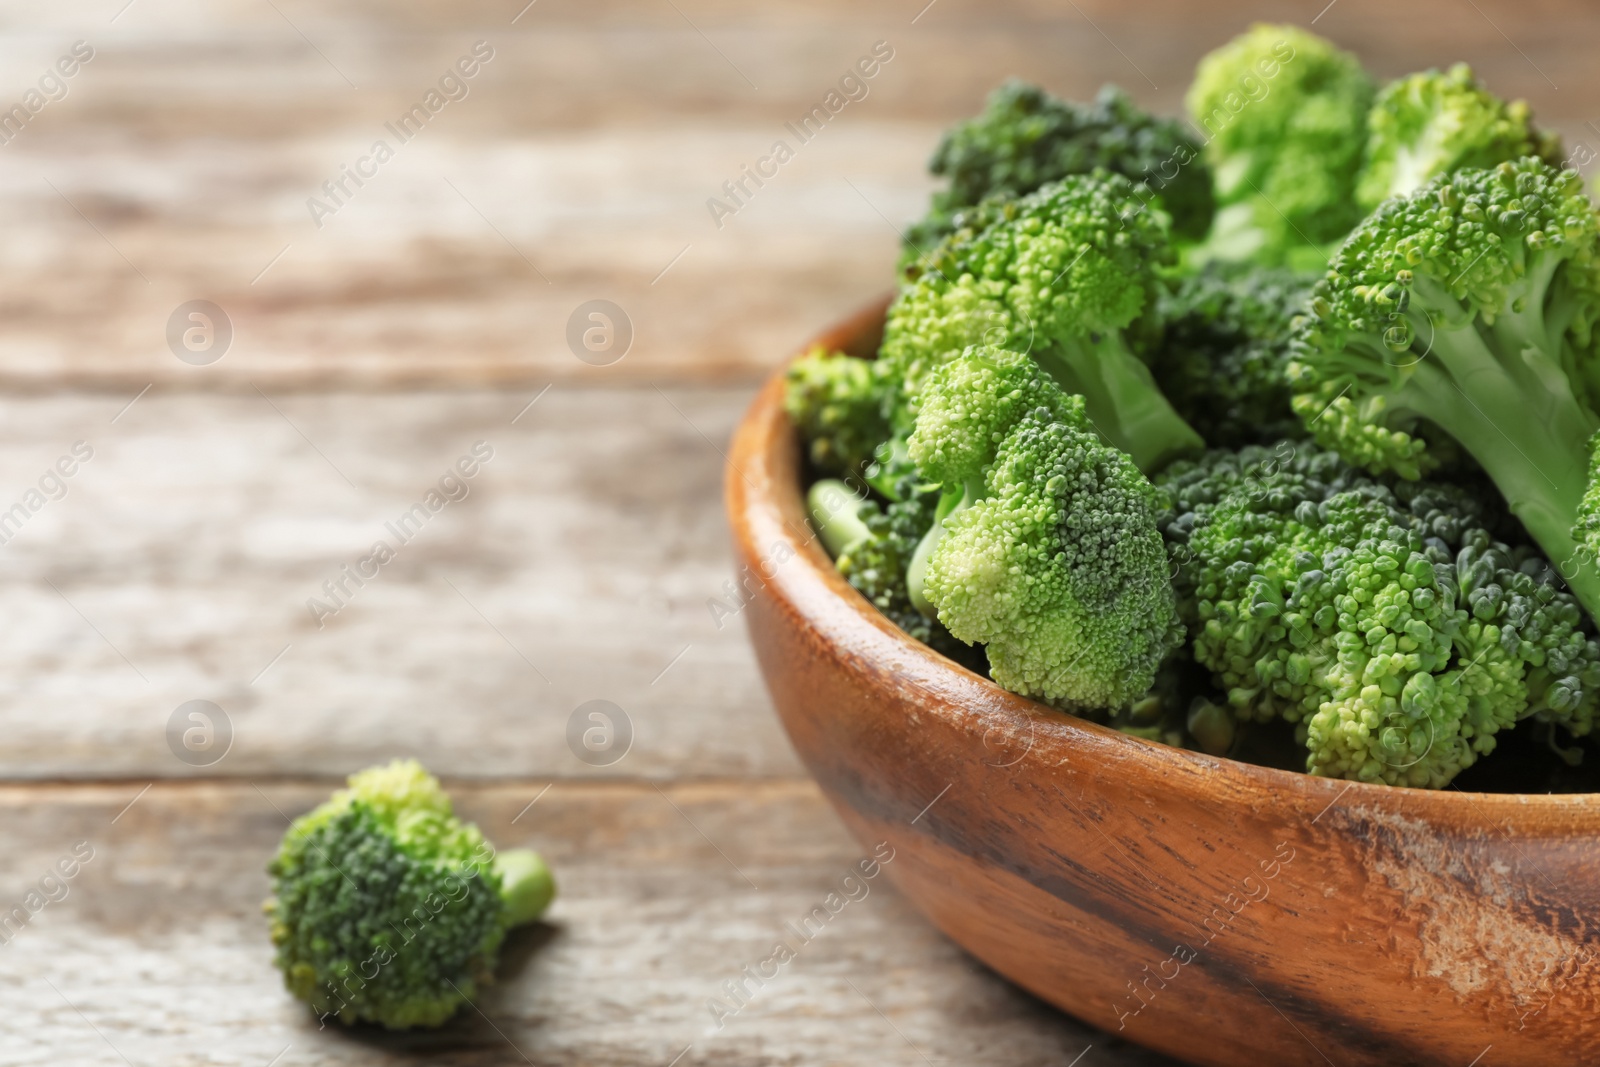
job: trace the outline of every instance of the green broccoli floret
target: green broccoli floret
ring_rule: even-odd
[[[808,455],[818,471],[834,474],[860,473],[890,432],[883,414],[886,389],[875,363],[835,352],[830,353],[819,346],[791,364],[787,374],[785,408],[808,444]]]
[[[895,384],[888,401],[891,427],[903,434],[915,423],[920,394],[928,374],[969,346],[983,344],[1028,353],[1067,391],[1085,396],[1088,418],[1113,444],[1132,455],[1139,468],[1150,471],[1172,456],[1203,447],[1200,437],[1175,412],[1132,347],[1153,331],[1158,266],[1171,260],[1164,215],[1144,210],[1127,178],[1102,172],[1067,177],[1016,202],[1014,212],[969,240],[948,240],[917,282],[903,290],[889,311],[880,359],[886,380]]]
[[[1438,465],[1428,436],[1448,435],[1482,465],[1523,525],[1558,567],[1590,614],[1600,618],[1600,577],[1592,552],[1580,551],[1573,529],[1589,479],[1589,439],[1600,426],[1595,402],[1600,385],[1594,324],[1600,301],[1600,261],[1596,219],[1578,174],[1530,157],[1489,170],[1466,169],[1436,178],[1410,196],[1386,201],[1343,245],[1296,328],[1289,374],[1296,393],[1293,404],[1319,442],[1375,473],[1390,471],[1414,480]]]
[[[1312,774],[1439,788],[1494,747],[1496,733],[1532,715],[1579,734],[1590,732],[1600,689],[1600,644],[1579,606],[1538,551],[1496,542],[1484,527],[1482,510],[1471,493],[1448,485],[1404,482],[1399,494],[1309,443],[1284,441],[1273,448],[1250,447],[1174,464],[1159,480],[1171,504],[1162,526],[1178,568],[1176,587],[1197,660],[1212,671],[1239,720],[1296,722]]]
[[[1031,359],[1019,353],[973,347],[934,373],[908,446],[923,475],[946,485],[942,522],[917,550],[927,556],[921,590],[949,631],[963,641],[985,643],[993,680],[1015,692],[1068,709],[1116,709],[1146,694],[1163,659],[1182,639],[1160,534],[1155,526],[1156,493],[1127,455],[1102,443],[1085,418],[1082,397],[1066,395]],[[914,599],[919,577],[915,561],[910,569]]]
[[[992,92],[981,114],[947,130],[929,163],[930,172],[950,179],[950,187],[935,194],[929,215],[907,233],[906,259],[911,262],[935,248],[942,239],[962,224],[960,216],[987,198],[1018,198],[1066,176],[1102,169],[1143,183],[1171,216],[1173,232],[1182,239],[1197,240],[1210,228],[1213,209],[1210,172],[1199,159],[1200,147],[1179,122],[1147,115],[1126,93],[1111,84],[1103,87],[1090,105],[1059,100],[1038,87],[1013,78]]]
[[[1534,154],[1555,165],[1562,162],[1560,136],[1535,129],[1526,101],[1503,102],[1481,86],[1466,63],[1458,63],[1445,72],[1430,70],[1396,80],[1382,90],[1367,117],[1367,142],[1364,167],[1357,185],[1357,201],[1368,212],[1389,197],[1409,195],[1432,177],[1465,167],[1486,168]]]
[[[1218,212],[1205,252],[1209,257],[1252,260],[1264,264],[1301,261],[1307,253],[1320,266],[1319,246],[1342,236],[1363,216],[1354,196],[1373,84],[1357,59],[1315,35],[1292,26],[1257,24],[1244,34],[1202,58],[1185,101],[1192,118],[1210,138],[1205,151],[1215,175]]]
[[[1287,375],[1290,327],[1310,291],[1315,276],[1288,270],[1212,261],[1197,273],[1181,275],[1162,291],[1158,307],[1164,334],[1149,359],[1155,378],[1177,412],[1213,447],[1234,447],[1303,435],[1304,431],[1290,406],[1291,395]]]
[[[942,624],[920,611],[910,600],[906,573],[917,547],[932,527],[940,496],[937,486],[923,486],[913,464],[906,460],[896,463],[893,474],[874,476],[873,483],[887,480],[889,499],[886,506],[837,479],[822,479],[814,483],[807,496],[808,511],[824,545],[841,575],[900,629],[943,654],[976,670],[984,669],[980,658],[965,644],[954,639]]]
[[[550,872],[537,855],[524,849],[495,852],[475,826],[459,822],[438,782],[414,761],[397,761],[350,776],[349,787],[293,823],[268,869],[275,893],[265,906],[286,987],[321,1017],[336,1016],[341,1022],[372,1021],[393,1029],[440,1025],[491,980],[501,943],[508,928],[537,919],[556,892]]]

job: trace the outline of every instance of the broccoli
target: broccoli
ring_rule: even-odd
[[[885,388],[875,363],[835,352],[831,353],[819,347],[792,363],[787,373],[785,407],[808,443],[808,456],[817,470],[832,474],[860,473],[872,459],[877,446],[890,435],[883,414]]]
[[[910,600],[906,573],[915,550],[932,526],[940,496],[937,486],[922,486],[913,466],[906,460],[897,462],[891,475],[875,471],[872,484],[885,483],[891,495],[886,506],[837,479],[822,479],[814,483],[807,496],[808,509],[824,545],[841,575],[901,630],[944,655],[978,672],[984,671],[983,655],[953,637],[939,621],[924,614]]]
[[[1155,328],[1154,309],[1159,266],[1171,260],[1164,215],[1144,210],[1129,180],[1119,175],[1101,172],[1067,177],[1019,200],[1007,216],[968,240],[956,235],[944,243],[925,274],[903,290],[889,310],[879,361],[891,386],[886,404],[892,430],[906,434],[915,423],[920,394],[927,375],[970,345],[983,344],[1028,353],[1069,392],[1085,396],[1087,417],[1116,446],[1131,455],[1141,470],[1152,470],[1172,456],[1204,447],[1200,437],[1173,410],[1135,350]]]
[[[1367,118],[1367,141],[1364,166],[1357,185],[1357,201],[1367,212],[1392,196],[1407,196],[1436,175],[1467,167],[1484,168],[1534,154],[1555,165],[1561,162],[1560,136],[1534,129],[1528,105],[1523,101],[1505,103],[1480,86],[1468,64],[1458,63],[1445,72],[1431,70],[1398,79],[1381,90]]]
[[[1157,480],[1170,504],[1161,522],[1179,572],[1174,581],[1197,661],[1212,671],[1239,720],[1296,722],[1310,773],[1438,789],[1494,746],[1496,733],[1531,715],[1584,735],[1591,730],[1600,678],[1600,645],[1579,606],[1538,551],[1495,541],[1484,527],[1484,513],[1472,494],[1453,486],[1422,482],[1385,486],[1307,442],[1282,442],[1271,449],[1253,446],[1175,464]]]
[[[1117,709],[1147,693],[1165,656],[1183,640],[1162,542],[1155,524],[1156,493],[1126,454],[1103,444],[1087,422],[1082,397],[1068,395],[1027,356],[999,349],[971,347],[932,374],[908,449],[922,474],[946,487],[939,518],[909,568],[910,589],[936,607],[940,621],[961,641],[985,643],[993,680],[1010,690],[1068,709]]]
[[[1556,564],[1592,617],[1600,617],[1600,580],[1591,550],[1580,551],[1574,528],[1589,480],[1589,439],[1600,426],[1596,403],[1600,383],[1594,326],[1600,291],[1596,217],[1577,174],[1530,157],[1490,169],[1465,169],[1435,178],[1408,197],[1388,200],[1344,243],[1294,331],[1289,376],[1296,393],[1293,403],[1318,442],[1371,471],[1416,479],[1439,466],[1435,439],[1445,434],[1481,464],[1533,538]]]
[[[1244,34],[1202,58],[1185,101],[1191,116],[1210,138],[1204,150],[1216,178],[1217,216],[1202,258],[1251,259],[1262,264],[1300,262],[1308,255],[1320,267],[1320,246],[1344,235],[1363,216],[1353,194],[1361,161],[1366,118],[1375,88],[1356,58],[1315,35],[1292,26],[1257,24]]]
[[[349,787],[293,823],[268,869],[275,893],[265,906],[286,987],[322,1017],[337,1016],[341,1022],[372,1021],[393,1029],[440,1025],[491,980],[500,945],[508,928],[537,919],[556,892],[550,872],[536,854],[525,850],[494,851],[475,826],[459,822],[438,782],[415,761],[397,761],[350,776]]]
[[[908,232],[905,261],[913,262],[963,223],[961,216],[987,198],[1021,197],[1068,175],[1089,173],[1097,168],[1124,175],[1153,189],[1171,218],[1175,235],[1196,241],[1209,230],[1213,209],[1210,173],[1198,159],[1200,147],[1177,121],[1155,118],[1141,110],[1126,93],[1111,84],[1103,87],[1090,105],[1059,100],[1038,87],[1013,79],[1004,83],[989,96],[982,114],[947,131],[929,162],[930,173],[950,178],[949,188],[935,194],[929,215]]]
[[[1213,447],[1236,447],[1303,435],[1303,428],[1291,409],[1287,373],[1290,327],[1315,279],[1293,271],[1214,261],[1196,273],[1182,275],[1161,292],[1158,310],[1163,326],[1162,340],[1150,357],[1151,370],[1174,408]]]

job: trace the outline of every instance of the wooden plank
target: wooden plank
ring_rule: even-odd
[[[265,1065],[378,1065],[436,1057],[453,1064],[574,1064],[640,1067],[723,1065],[859,1064],[1003,1063],[1010,1067],[1060,1067],[1091,1048],[1083,1063],[1151,1067],[1167,1062],[1054,1013],[967,959],[912,911],[880,874],[717,1031],[707,1003],[824,898],[845,869],[872,852],[848,838],[810,782],[672,784],[558,783],[456,786],[457,807],[502,845],[541,848],[556,870],[562,894],[543,923],[511,938],[498,984],[483,998],[483,1016],[468,1012],[437,1033],[397,1035],[363,1030],[324,1030],[281,989],[258,904],[269,890],[263,869],[286,823],[326,795],[326,784],[159,784],[136,799],[137,785],[0,788],[0,820],[7,828],[6,908],[79,840],[95,849],[60,901],[48,905],[0,953],[7,1022],[0,1026],[0,1057],[8,1064]]]
[[[339,776],[393,754],[418,754],[442,774],[497,777],[536,775],[792,775],[799,769],[769,708],[738,614],[719,620],[707,606],[733,577],[719,499],[724,444],[749,395],[745,389],[592,389],[560,385],[543,394],[482,392],[312,395],[149,393],[118,417],[129,398],[71,395],[0,401],[0,514],[80,439],[93,449],[59,500],[45,503],[0,550],[0,589],[12,621],[0,631],[0,657],[10,666],[0,685],[0,778],[315,774]],[[234,748],[214,766],[186,766],[170,750],[165,729],[177,706],[199,698],[220,704],[235,728]],[[580,704],[600,697],[617,703],[633,722],[634,744],[622,762],[589,767],[568,747],[568,721]],[[404,544],[387,525],[410,511],[479,440],[494,450],[458,502],[447,504]],[[380,539],[397,552],[363,587],[341,578],[342,565],[358,566]],[[346,605],[331,616],[313,614],[306,601],[337,607],[322,583],[343,579]]]
[[[906,4],[780,4],[756,14],[724,0],[670,6],[636,0],[597,4],[544,0],[511,25],[518,4],[335,6],[223,4],[201,11],[175,0],[141,0],[113,25],[64,9],[4,17],[0,57],[11,72],[43,71],[74,38],[91,39],[97,55],[6,149],[0,216],[9,238],[0,255],[0,385],[13,391],[71,385],[133,391],[148,383],[206,389],[372,387],[565,381],[753,381],[803,335],[885,287],[901,224],[921,213],[930,184],[920,169],[942,126],[973,111],[995,82],[1016,73],[1077,97],[1115,80],[1155,109],[1176,113],[1196,58],[1254,18],[1285,15],[1268,3],[1120,5],[943,0],[915,21]],[[1429,0],[1398,11],[1360,0],[1342,0],[1316,26],[1367,57],[1380,76],[1466,57],[1502,93],[1527,95],[1544,118],[1587,139],[1596,79],[1586,51],[1600,14],[1565,4],[1520,5]],[[863,101],[852,105],[719,229],[705,202],[763,154],[879,38],[897,49]],[[476,39],[497,48],[464,100],[449,105],[318,227],[307,201],[362,156]],[[620,303],[636,326],[634,350],[614,367],[590,368],[569,351],[565,325],[579,304],[600,296]],[[163,336],[175,307],[202,296],[224,307],[237,331],[231,351],[210,367],[179,363]],[[14,97],[32,81],[14,72]]]

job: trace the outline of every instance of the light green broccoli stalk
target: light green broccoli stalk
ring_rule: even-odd
[[[1445,72],[1431,70],[1406,76],[1383,88],[1368,115],[1365,163],[1357,187],[1357,201],[1368,212],[1389,197],[1409,195],[1432,177],[1466,167],[1486,168],[1534,154],[1555,165],[1561,162],[1560,136],[1535,129],[1526,101],[1502,102],[1480,85],[1469,66],[1460,62]]]
[[[1289,371],[1296,409],[1319,442],[1375,473],[1390,471],[1413,480],[1437,466],[1427,435],[1444,432],[1475,458],[1592,615],[1600,617],[1600,578],[1592,552],[1581,552],[1573,529],[1589,479],[1589,439],[1600,426],[1595,401],[1600,385],[1594,324],[1600,305],[1596,218],[1578,175],[1530,157],[1489,170],[1467,169],[1438,177],[1408,197],[1387,201],[1345,242],[1311,300],[1312,312],[1297,325]]]
[[[348,787],[293,823],[268,869],[275,894],[265,905],[286,987],[321,1017],[336,1016],[341,1022],[374,1021],[392,1029],[440,1025],[491,980],[501,944],[508,928],[537,919],[552,901],[556,889],[549,870],[536,854],[523,849],[496,853],[476,827],[459,821],[438,782],[413,760],[365,770],[350,777]]]
[[[929,538],[922,573],[914,560],[909,576],[957,639],[985,643],[993,680],[1014,692],[1072,710],[1121,708],[1146,694],[1163,659],[1182,639],[1160,534],[1155,525],[1156,493],[1126,454],[1103,444],[1083,414],[1083,398],[1066,394],[1026,356],[1002,350],[971,348],[933,374],[908,448],[924,474],[947,485],[947,499],[959,499]]]
[[[966,216],[982,202],[1020,197],[1067,176],[1102,169],[1140,183],[1145,196],[1169,212],[1176,236],[1195,241],[1209,230],[1213,209],[1210,169],[1199,160],[1200,146],[1179,122],[1147,115],[1126,93],[1111,84],[1103,87],[1091,104],[1063,101],[1036,87],[1013,78],[991,93],[981,114],[948,129],[929,163],[930,173],[949,178],[949,187],[934,194],[930,214],[907,233],[907,266],[936,247],[944,237],[969,221]]]
[[[875,363],[817,347],[790,365],[786,381],[785,408],[807,443],[809,459],[819,471],[831,474],[859,474],[873,458],[874,450],[890,435],[883,413],[886,389]]]
[[[1474,495],[1452,486],[1404,483],[1394,492],[1307,442],[1283,442],[1273,449],[1249,447],[1176,464],[1159,478],[1171,504],[1162,526],[1179,568],[1175,581],[1197,661],[1212,671],[1239,720],[1296,722],[1311,774],[1439,789],[1495,746],[1497,733],[1530,715],[1583,735],[1591,730],[1600,686],[1600,645],[1578,605],[1537,550],[1498,543],[1485,528]]]
[[[1303,265],[1306,253],[1320,267],[1319,246],[1343,236],[1363,215],[1354,196],[1373,84],[1357,59],[1318,36],[1292,26],[1260,24],[1201,59],[1185,102],[1194,121],[1210,139],[1204,151],[1214,171],[1218,212],[1204,256]]]
[[[1201,438],[1177,415],[1132,347],[1153,331],[1157,268],[1171,259],[1164,215],[1146,210],[1125,177],[1102,173],[1068,177],[1016,202],[1015,210],[969,240],[948,240],[923,276],[902,292],[889,311],[880,359],[886,379],[899,387],[889,395],[891,425],[903,434],[914,424],[924,382],[933,371],[971,345],[984,344],[1030,354],[1067,392],[1083,395],[1093,427],[1132,457],[1141,469],[1152,470],[1172,456],[1202,448]]]

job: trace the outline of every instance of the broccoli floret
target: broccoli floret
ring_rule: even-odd
[[[785,409],[802,433],[812,463],[821,472],[833,474],[859,473],[874,456],[874,450],[890,435],[883,413],[886,388],[873,362],[818,348],[792,363],[787,373]]]
[[[1063,101],[1037,87],[1013,78],[992,92],[981,114],[947,131],[930,161],[929,172],[950,179],[950,187],[935,194],[929,215],[907,234],[907,260],[916,260],[963,223],[959,216],[987,198],[1018,198],[1066,176],[1103,169],[1145,184],[1171,216],[1173,232],[1182,239],[1197,240],[1209,230],[1213,208],[1210,172],[1198,159],[1200,146],[1177,121],[1150,116],[1117,86],[1105,85],[1090,105]]]
[[[1197,273],[1182,275],[1163,290],[1158,307],[1163,326],[1162,339],[1149,360],[1155,378],[1177,412],[1213,447],[1235,447],[1303,435],[1303,428],[1291,408],[1287,373],[1290,326],[1314,283],[1314,276],[1284,269],[1212,261]]]
[[[1202,448],[1201,438],[1173,410],[1133,347],[1153,331],[1158,266],[1171,260],[1164,215],[1144,210],[1127,178],[1098,171],[1095,175],[1070,176],[1016,202],[1014,211],[969,240],[947,240],[925,274],[903,291],[889,310],[880,358],[886,379],[896,386],[888,398],[891,427],[904,434],[915,423],[920,394],[928,374],[970,345],[985,344],[1030,354],[1067,391],[1085,396],[1088,418],[1113,444],[1132,455],[1140,469],[1153,470],[1169,457]]]
[[[1215,175],[1218,213],[1205,249],[1210,257],[1271,263],[1298,262],[1308,253],[1316,266],[1322,262],[1317,247],[1343,236],[1363,216],[1354,196],[1373,84],[1357,59],[1315,35],[1292,26],[1257,24],[1244,34],[1202,58],[1185,102],[1196,124],[1210,137],[1205,152]]]
[[[1447,485],[1415,483],[1399,494],[1307,442],[1284,442],[1272,448],[1249,447],[1176,464],[1158,479],[1171,504],[1161,523],[1179,571],[1175,583],[1197,661],[1211,670],[1239,720],[1296,722],[1311,774],[1438,788],[1494,747],[1497,732],[1533,715],[1582,735],[1591,729],[1600,685],[1600,646],[1580,607],[1539,552],[1494,541],[1473,493]]]
[[[1372,471],[1416,479],[1438,465],[1428,436],[1448,435],[1484,468],[1523,525],[1558,567],[1590,614],[1600,618],[1600,575],[1593,556],[1580,551],[1573,529],[1589,479],[1589,438],[1600,426],[1595,401],[1600,384],[1594,323],[1600,303],[1600,281],[1596,218],[1578,175],[1530,157],[1490,169],[1464,169],[1434,179],[1409,197],[1387,200],[1343,245],[1296,328],[1289,374],[1296,393],[1293,404],[1319,442]]]
[[[414,761],[397,761],[357,773],[329,801],[294,821],[269,868],[274,896],[266,903],[276,955],[287,989],[321,1016],[337,1016],[341,1022],[372,1021],[394,1029],[441,1024],[491,980],[500,945],[508,928],[537,919],[556,892],[549,870],[534,853],[524,850],[494,851],[475,826],[459,822],[438,782]]]
[[[1382,90],[1367,117],[1367,142],[1364,166],[1357,187],[1357,201],[1368,211],[1392,196],[1408,196],[1432,177],[1466,167],[1485,168],[1534,154],[1555,165],[1561,162],[1560,136],[1534,128],[1526,101],[1503,102],[1481,86],[1466,63],[1458,63],[1445,72],[1430,70],[1396,80]]]
[[[1148,692],[1163,659],[1182,639],[1160,534],[1155,525],[1156,493],[1127,455],[1102,443],[1084,416],[1082,397],[1066,395],[1031,359],[1019,353],[972,347],[933,374],[908,449],[925,475],[947,486],[943,520],[917,551],[927,550],[921,590],[949,631],[963,641],[985,643],[993,680],[1015,692],[1071,710],[1121,708]],[[909,571],[914,595],[919,577],[915,561]]]
[[[916,548],[932,527],[940,497],[938,487],[923,485],[909,459],[896,463],[894,473],[872,478],[874,482],[887,479],[890,497],[886,506],[837,479],[823,479],[813,484],[807,499],[809,512],[823,542],[841,575],[900,629],[940,653],[975,670],[983,670],[982,657],[913,605],[908,592],[907,570]]]

